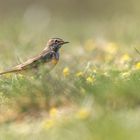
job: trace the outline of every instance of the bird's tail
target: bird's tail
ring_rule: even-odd
[[[0,76],[1,75],[9,73],[19,72],[21,70],[17,69],[10,69],[12,70],[3,71],[5,72],[0,72]]]

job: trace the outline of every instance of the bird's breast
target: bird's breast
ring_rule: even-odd
[[[59,59],[59,53],[57,52],[55,53],[52,54],[54,55],[50,55],[49,59],[46,59],[46,63],[47,65],[51,64],[52,65],[56,65],[58,63]]]
[[[55,65],[59,62],[58,61],[57,59],[52,59],[51,63]]]

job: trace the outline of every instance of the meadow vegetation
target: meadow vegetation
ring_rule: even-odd
[[[49,73],[42,72],[40,76],[24,74],[7,74],[0,77],[0,140],[74,140],[125,140],[138,140],[140,135],[140,116],[140,111],[139,107],[140,103],[140,55],[136,52],[135,48],[139,49],[140,42],[139,40],[140,32],[137,25],[139,25],[140,20],[130,20],[129,18],[125,17],[104,18],[84,20],[83,19],[77,20],[51,19],[49,25],[43,25],[30,23],[30,18],[26,17],[30,13],[28,11],[22,18],[20,17],[10,18],[0,22],[0,71],[16,65],[39,53],[44,47],[47,41],[51,37],[60,37],[69,42],[71,42],[60,50],[60,60],[56,67]],[[43,21],[41,17],[41,24]]]

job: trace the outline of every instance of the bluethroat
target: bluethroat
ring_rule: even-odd
[[[40,67],[46,65],[50,65],[51,62],[51,69],[56,65],[59,59],[59,50],[63,44],[70,43],[68,42],[67,42],[59,38],[53,38],[49,40],[45,48],[40,54],[35,57],[29,59],[23,63],[20,64],[16,66],[11,69],[0,73],[0,75],[2,75],[8,73],[21,72],[29,70],[30,71],[32,69],[36,70]]]

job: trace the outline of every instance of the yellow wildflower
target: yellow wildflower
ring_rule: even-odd
[[[81,108],[76,114],[76,118],[79,119],[85,119],[89,117],[90,113],[90,111],[86,108]]]
[[[75,74],[77,75],[75,76],[80,77],[84,75],[84,73],[83,72],[79,72]]]
[[[86,81],[88,82],[86,83],[93,84],[95,80],[95,78],[90,76],[89,76],[90,77],[87,77]]]
[[[122,73],[121,74],[121,78],[128,78],[129,77],[131,73],[129,72],[124,72]]]
[[[63,69],[63,74],[64,76],[68,76],[70,73],[69,68],[67,67]]]
[[[107,77],[111,77],[110,76],[108,72],[104,72],[103,75]]]
[[[97,73],[97,71],[94,67],[93,69],[93,73]]]
[[[123,63],[128,62],[132,59],[131,58],[128,54],[124,54],[121,58],[121,62]]]
[[[55,120],[51,119],[49,119],[44,122],[43,123],[43,128],[45,129],[49,129],[53,127],[54,127],[55,123]]]
[[[35,80],[35,79],[32,75],[30,78],[31,80]]]
[[[135,67],[137,67],[135,68],[139,70],[140,68],[140,62],[138,62],[139,63],[136,63]]]
[[[49,112],[50,117],[54,117],[53,118],[57,116],[58,114],[58,110],[55,108],[51,108]]]
[[[106,52],[112,54],[116,54],[117,52],[118,47],[116,43],[110,42],[109,42],[106,47]]]

